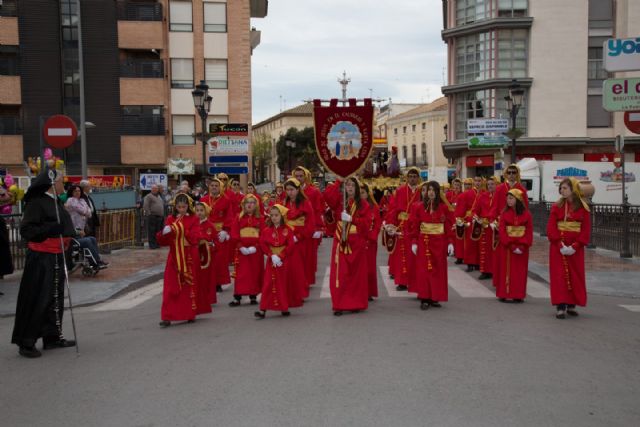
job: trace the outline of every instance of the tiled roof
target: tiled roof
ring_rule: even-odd
[[[438,111],[446,111],[448,107],[447,97],[441,97],[428,104],[424,104],[405,112],[389,118],[388,122],[395,122],[403,120],[412,117],[418,116],[426,113]]]
[[[281,112],[258,123],[252,126],[254,128],[258,128],[283,117],[290,116],[312,116],[313,110],[313,103],[304,103],[304,104],[291,108]]]

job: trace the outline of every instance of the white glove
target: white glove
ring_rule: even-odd
[[[563,254],[561,255],[569,256],[573,255],[576,252],[574,248],[570,246],[565,246],[563,243],[560,251]]]
[[[162,231],[162,235],[165,235],[170,233],[171,231],[171,227],[168,225],[166,225],[163,229]]]
[[[246,255],[248,255],[255,254],[257,251],[256,247],[252,246],[247,248],[246,249]]]
[[[414,255],[418,255],[417,254],[418,245],[416,244],[412,244],[411,249],[411,250]]]
[[[242,254],[243,255],[248,255],[249,253],[248,248],[244,247],[240,247],[239,250]]]
[[[491,222],[489,226],[494,230],[498,227],[497,226],[495,222]]]
[[[461,226],[465,225],[464,221],[460,218],[456,218],[456,226]]]
[[[322,233],[321,231],[317,231],[315,232],[314,233],[312,237],[315,239],[319,239],[322,238]]]
[[[513,250],[513,253],[519,255],[523,254],[523,252],[519,249],[521,248],[517,248]]]
[[[453,244],[449,244],[447,250],[449,256],[453,256],[455,252],[454,246]]]
[[[387,233],[391,236],[392,236],[396,235],[396,231],[392,228],[388,228],[387,231]]]
[[[282,262],[279,256],[274,254],[271,256],[272,263],[274,267],[278,267],[282,266]]]
[[[230,237],[228,233],[224,230],[221,230],[218,235],[218,239],[220,243],[227,241]]]
[[[294,235],[293,237],[294,243],[298,243],[298,238]]]
[[[341,220],[344,222],[350,222],[352,221],[352,217],[345,211],[344,210],[341,214]]]

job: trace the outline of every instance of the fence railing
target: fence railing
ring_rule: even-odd
[[[162,11],[162,4],[153,1],[145,2],[135,2],[123,1],[118,3],[117,7],[118,9],[118,19],[132,21],[162,21],[163,14]]]
[[[143,60],[127,59],[129,60],[122,61],[120,65],[120,77],[145,78],[164,78],[164,68],[162,60]]]
[[[625,215],[623,205],[591,204],[591,220],[592,224],[591,237],[591,246],[607,249],[618,252],[622,252],[626,244],[633,256],[640,256],[640,206],[630,205],[626,214],[628,222],[628,231],[625,230]],[[534,224],[534,231],[546,236],[546,229],[550,211],[554,202],[531,202],[530,207]]]

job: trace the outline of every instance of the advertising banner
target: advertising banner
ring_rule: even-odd
[[[131,185],[131,180],[129,176],[121,175],[99,175],[97,176],[88,176],[87,180],[88,180],[92,187],[97,188],[108,188],[119,189],[126,185]],[[68,175],[63,178],[66,183],[77,184],[82,180],[82,175]]]

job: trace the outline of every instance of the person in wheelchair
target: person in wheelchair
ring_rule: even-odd
[[[89,260],[93,267],[100,269],[105,267],[109,264],[101,259],[98,249],[97,240],[92,236],[87,236],[85,232],[87,221],[92,215],[90,208],[82,197],[82,189],[77,185],[71,185],[67,193],[67,201],[64,206],[70,214],[74,226],[78,235],[76,238],[81,248],[90,250],[93,260]]]
[[[108,267],[109,263],[102,260],[100,256],[98,248],[97,241],[94,237],[90,236],[86,236],[83,230],[76,229],[77,233],[77,236],[74,240],[77,242],[80,249],[88,249],[88,255],[84,250],[84,259],[88,261],[91,266],[97,269],[103,269]]]

